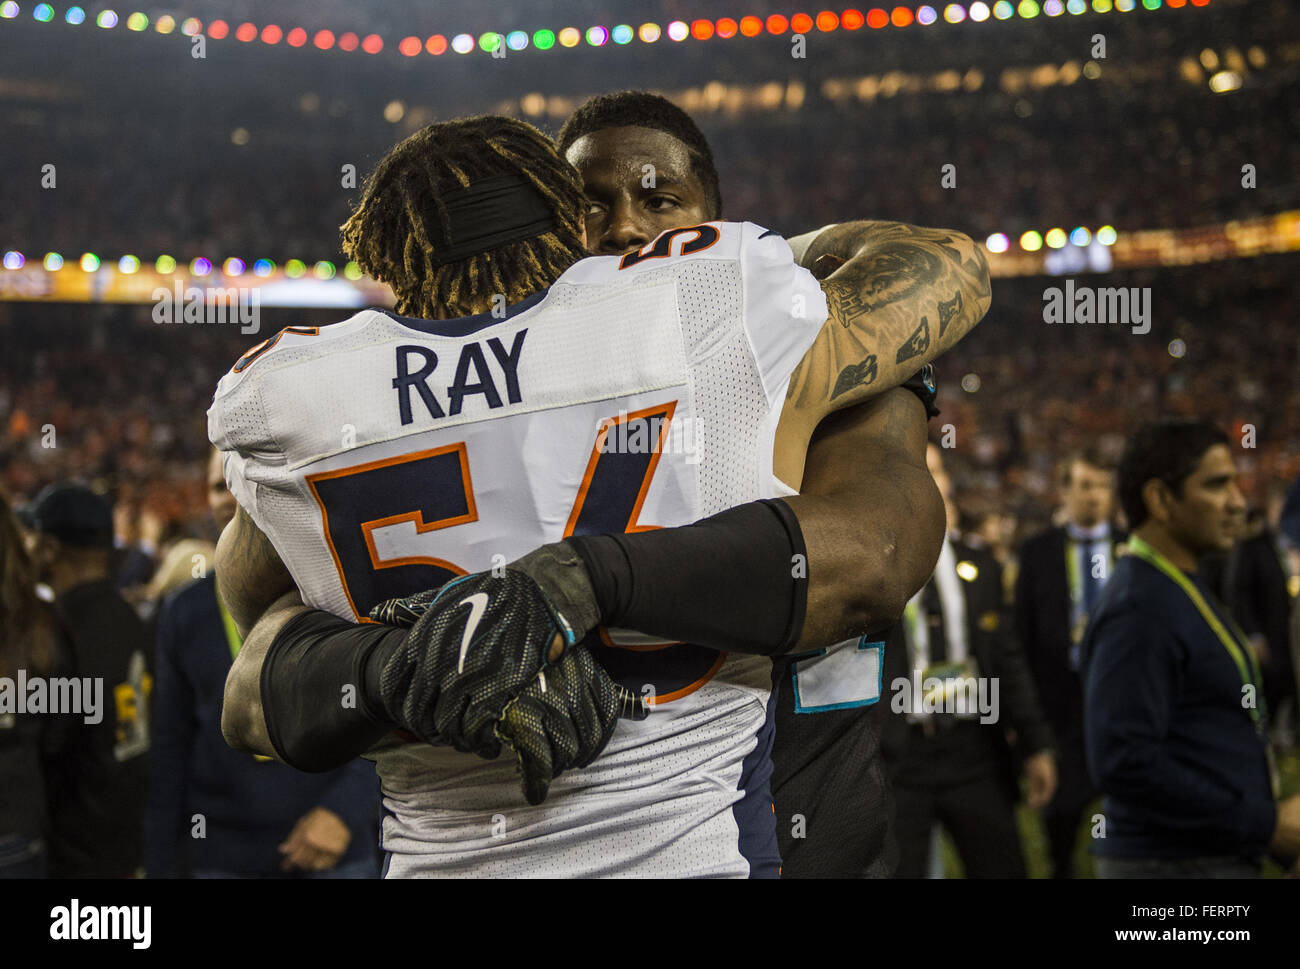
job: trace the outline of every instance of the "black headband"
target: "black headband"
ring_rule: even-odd
[[[555,229],[555,218],[551,206],[525,178],[515,175],[501,175],[478,180],[468,187],[449,192],[442,198],[448,214],[450,232],[444,233],[440,221],[434,221],[430,227],[430,237],[435,249],[432,262],[439,266],[465,259],[499,246],[534,237]]]

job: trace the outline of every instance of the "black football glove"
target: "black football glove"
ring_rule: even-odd
[[[515,751],[524,795],[531,806],[544,802],[552,779],[569,769],[587,767],[606,747],[620,718],[645,719],[649,711],[642,700],[626,688],[613,682],[585,646],[580,645],[567,649],[559,661],[541,671],[537,679],[506,707],[495,733]]]
[[[395,723],[427,743],[445,743],[490,759],[500,755],[500,739],[495,731],[508,703],[518,697],[546,666],[550,645],[558,633],[568,651],[600,620],[585,568],[576,554],[562,542],[540,548],[495,574],[488,571],[455,579],[439,588],[380,604],[370,611],[370,618],[393,625],[410,626],[408,637],[384,668],[379,689],[384,703]],[[645,714],[641,699],[609,681],[621,706]],[[612,723],[599,739],[602,748],[612,730]],[[587,747],[597,742],[588,736]]]

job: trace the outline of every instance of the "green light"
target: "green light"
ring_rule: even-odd
[[[161,274],[169,274],[175,271],[176,265],[176,260],[172,257],[168,255],[162,255],[155,261],[155,270]]]
[[[81,269],[85,272],[95,272],[100,266],[100,260],[97,255],[90,253],[86,253],[81,256],[80,263]]]
[[[1040,250],[1043,244],[1042,236],[1036,231],[1030,230],[1022,234],[1019,241],[1021,248],[1026,251],[1033,252]]]
[[[503,39],[499,33],[489,32],[480,35],[478,39],[478,44],[481,50],[491,53],[497,49],[501,44]]]
[[[1106,13],[1112,11],[1112,4],[1111,0],[1094,0],[1092,5],[1095,12],[1102,13]]]
[[[1117,238],[1117,232],[1113,226],[1107,225],[1098,229],[1095,236],[1096,240],[1103,245],[1109,246],[1114,244]]]
[[[149,21],[148,17],[143,13],[137,12],[131,14],[127,19],[126,24],[128,28],[133,31],[143,31],[148,27]]]
[[[1018,14],[1021,18],[1030,19],[1037,16],[1040,12],[1039,4],[1033,0],[1022,0],[1017,9]]]
[[[553,47],[556,41],[556,36],[554,32],[548,29],[537,30],[533,35],[533,45],[537,48],[543,50],[547,50]]]
[[[300,278],[306,271],[306,266],[301,260],[295,259],[290,259],[285,264],[285,274],[290,278]]]
[[[363,274],[358,264],[354,261],[349,261],[345,266],[343,272],[346,279],[355,281],[361,278]]]
[[[1144,7],[1149,10],[1155,10],[1160,8],[1161,4],[1161,0],[1142,0]]]
[[[320,261],[315,264],[314,273],[317,278],[323,280],[333,279],[336,273],[336,269],[333,263],[326,261]]]

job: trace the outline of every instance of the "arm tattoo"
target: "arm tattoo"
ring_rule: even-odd
[[[851,405],[897,384],[960,340],[988,311],[990,291],[987,263],[979,246],[960,233],[891,223],[866,222],[837,225],[819,234],[803,255],[802,264],[808,267],[827,254],[846,261],[822,283],[831,315],[841,325],[824,328],[791,378],[786,405],[816,415]]]

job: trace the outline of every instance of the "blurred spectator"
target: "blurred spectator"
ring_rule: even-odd
[[[32,557],[40,577],[53,589],[55,608],[70,645],[69,675],[82,681],[82,711],[64,712],[67,740],[51,763],[46,785],[51,815],[49,870],[51,877],[132,877],[143,861],[143,818],[147,780],[149,665],[150,644],[145,626],[116,590],[112,572],[112,517],[109,503],[89,489],[77,484],[57,484],[43,490],[32,506]]]
[[[1014,754],[1022,755],[1031,808],[1041,808],[1053,794],[1055,779],[1050,733],[1037,700],[1029,672],[1005,616],[1000,567],[992,555],[947,537],[934,576],[906,607],[901,636],[895,632],[885,650],[886,680],[891,685],[891,712],[883,731],[882,744],[894,788],[899,859],[897,878],[924,878],[930,862],[932,822],[940,821],[952,837],[969,878],[1026,876],[1015,815],[1019,792]],[[937,447],[930,445],[927,459],[947,505],[950,527],[959,517]],[[939,710],[917,709],[916,693],[939,689]],[[900,687],[915,680],[920,686],[901,697]],[[1007,736],[1012,729],[1016,735],[1015,751]],[[954,700],[965,692],[969,703]]]
[[[241,642],[233,622],[217,597],[215,576],[210,572],[171,595],[162,608],[158,634],[158,685],[155,699],[146,868],[150,877],[289,877],[376,878],[380,870],[377,856],[379,788],[373,766],[361,758],[338,770],[317,774],[303,773],[267,758],[236,751],[225,744],[220,725],[225,681]],[[208,468],[209,506],[219,528],[234,516],[236,504],[225,485],[219,453],[212,451]]]
[[[1092,616],[1083,643],[1087,759],[1094,779],[1105,795],[1105,834],[1094,842],[1099,877],[1257,877],[1266,849],[1289,864],[1300,854],[1300,794],[1276,803],[1277,779],[1265,732],[1267,716],[1250,644],[1198,573],[1199,559],[1209,551],[1227,552],[1237,535],[1245,508],[1227,435],[1207,423],[1170,421],[1141,428],[1128,441],[1119,467],[1118,493],[1133,531]]]
[[[1084,811],[1096,795],[1089,778],[1084,751],[1083,700],[1078,651],[1087,622],[1113,569],[1118,536],[1110,521],[1113,507],[1113,471],[1095,449],[1080,451],[1066,462],[1063,478],[1064,522],[1029,539],[1021,549],[1014,599],[1015,627],[1057,742],[1059,785],[1044,814],[1054,878],[1068,878],[1074,875],[1074,852]]]
[[[57,624],[52,608],[37,596],[35,571],[28,558],[18,524],[4,492],[0,490],[0,676],[12,682],[5,684],[6,702],[0,706],[0,878],[44,878],[47,869],[45,773],[42,764],[42,754],[54,746],[49,735],[57,728],[51,716],[18,709],[16,693],[19,670],[28,678],[49,677],[56,672]]]

